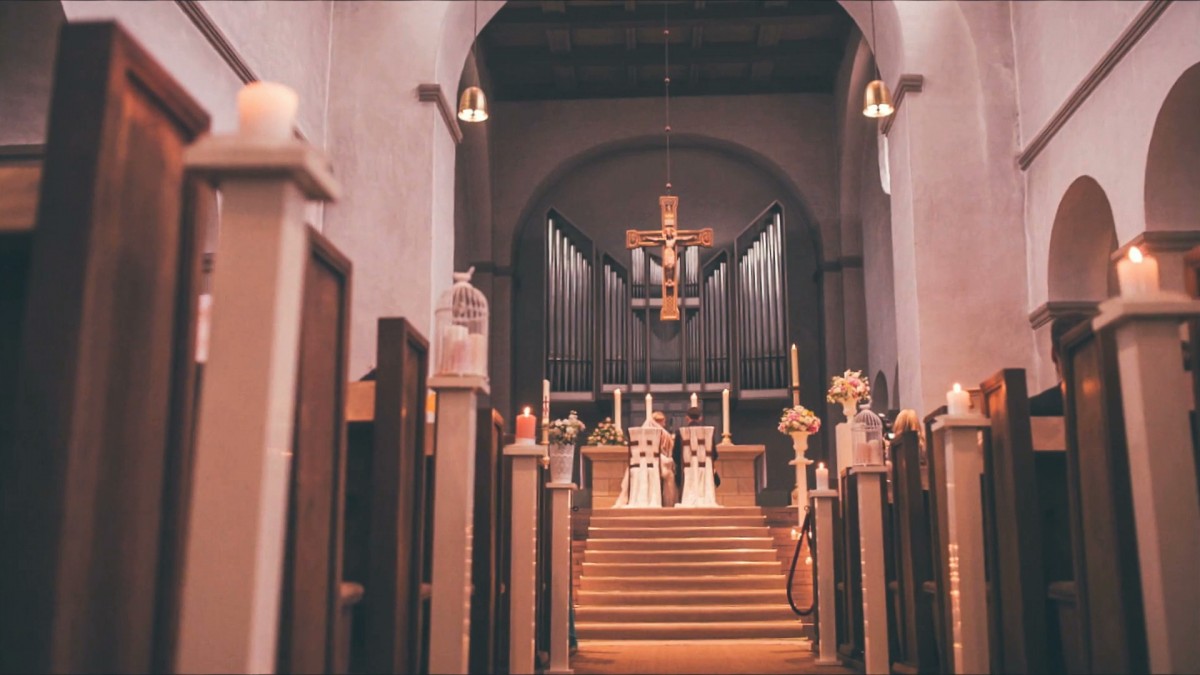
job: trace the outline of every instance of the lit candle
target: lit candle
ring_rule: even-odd
[[[195,362],[200,363],[206,363],[208,357],[212,307],[212,295],[208,293],[199,295],[196,349]]]
[[[647,393],[645,397],[646,417],[649,421],[652,417],[653,407],[652,409],[653,401],[651,393]]]
[[[622,429],[622,406],[621,401],[622,393],[619,388],[614,391],[614,427],[619,430]]]
[[[818,464],[818,466],[815,471],[816,483],[816,490],[829,490],[829,471],[823,462]]]
[[[550,384],[549,380],[543,380],[542,411],[542,423],[544,426],[549,424],[550,406]]]
[[[698,396],[695,392],[690,395],[690,407],[694,408],[698,407]]]
[[[1142,253],[1138,247],[1134,246],[1130,250],[1128,256],[1117,262],[1117,273],[1122,297],[1132,297],[1159,292],[1159,273],[1157,260],[1153,257]]]
[[[285,142],[293,138],[294,121],[298,106],[298,96],[291,88],[279,83],[257,81],[246,84],[237,95],[237,101],[239,121],[239,135],[259,142]]]
[[[469,352],[469,356],[471,364],[470,372],[483,376],[487,376],[488,349],[488,345],[486,336],[482,334],[471,334],[468,336]]]
[[[947,406],[949,415],[967,415],[970,407],[970,396],[968,392],[964,391],[959,383],[955,383],[952,390],[947,393]]]
[[[792,343],[791,350],[791,365],[792,387],[798,389],[800,384],[798,350],[796,345]]]
[[[516,444],[534,444],[536,435],[536,419],[531,413],[531,408],[527,406],[524,409],[522,414],[517,417],[516,424]]]
[[[729,389],[723,389],[722,398],[723,424],[723,433],[730,434],[730,394]]]

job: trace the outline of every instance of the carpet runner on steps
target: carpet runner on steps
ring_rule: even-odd
[[[786,584],[765,515],[759,507],[728,507],[724,508],[596,509],[592,512],[583,553],[576,612],[576,628],[579,639],[606,640],[768,638],[803,637],[802,625],[787,605]]]

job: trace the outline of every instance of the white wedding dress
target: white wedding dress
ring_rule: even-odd
[[[688,426],[680,429],[680,434],[682,441],[682,469],[684,477],[682,495],[678,507],[716,507],[714,474],[710,450],[712,446],[714,426]]]
[[[662,485],[659,450],[662,432],[661,428],[651,422],[644,426],[629,429],[630,445],[630,459],[621,493],[613,507],[642,508],[658,508],[662,506]]]

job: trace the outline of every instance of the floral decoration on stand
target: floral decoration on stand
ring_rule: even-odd
[[[855,414],[859,401],[870,398],[870,384],[863,376],[861,371],[846,370],[843,375],[831,377],[831,385],[827,393],[828,402],[842,405],[844,413],[848,420]]]
[[[611,418],[606,418],[603,422],[599,423],[587,439],[586,444],[593,446],[621,446],[626,445],[625,437],[621,429],[617,428],[613,423]]]
[[[789,435],[793,433],[800,433],[813,434],[819,432],[821,425],[821,420],[814,412],[801,405],[788,408],[784,408],[778,427],[779,432],[785,435]]]
[[[549,440],[551,444],[568,445],[574,445],[579,439],[586,427],[584,423],[578,419],[576,411],[571,411],[568,418],[555,420],[549,425]]]

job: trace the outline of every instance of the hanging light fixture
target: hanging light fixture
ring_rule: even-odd
[[[889,116],[895,112],[894,106],[891,95],[884,81],[880,79],[877,61],[873,53],[873,59],[875,70],[876,78],[867,85],[864,97],[864,105],[863,114],[870,118],[881,118]],[[871,45],[873,52],[877,47],[875,29],[874,0],[871,0],[871,24],[872,40]]]
[[[470,86],[463,90],[459,103],[458,118],[466,122],[483,122],[489,118],[487,99],[482,89],[478,86]],[[478,0],[474,1],[473,39],[471,49],[472,56],[474,55],[478,32],[477,26]]]

